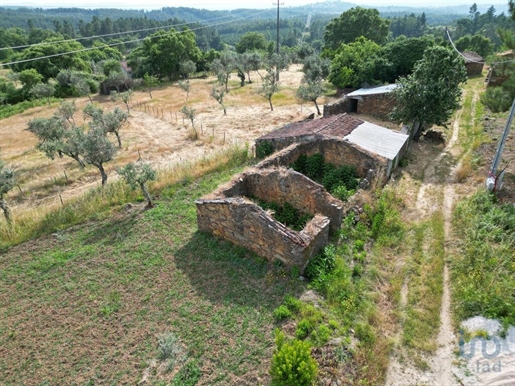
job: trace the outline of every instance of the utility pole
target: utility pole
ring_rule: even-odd
[[[509,117],[506,124],[505,129],[501,138],[490,170],[486,182],[487,190],[494,191],[502,189],[502,181],[504,174],[504,169],[497,175],[497,169],[501,160],[506,140],[507,140],[508,136],[515,112],[515,100],[514,98],[511,109]]]

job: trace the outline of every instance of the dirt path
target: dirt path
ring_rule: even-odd
[[[421,385],[452,386],[461,384],[453,375],[454,350],[457,346],[457,339],[452,328],[450,281],[449,267],[446,260],[443,270],[443,287],[440,314],[440,326],[436,341],[437,348],[436,353],[432,356],[421,354],[421,358],[428,365],[425,369],[415,366],[408,351],[402,345],[402,326],[396,337],[396,345],[394,349],[387,375],[386,385],[392,386],[409,385]],[[441,213],[443,217],[445,241],[445,257],[449,254],[448,248],[450,243],[452,211],[456,196],[454,184],[456,171],[460,165],[450,166],[452,160],[459,156],[460,151],[457,145],[459,136],[461,117],[461,111],[459,111],[452,126],[452,132],[446,146],[439,153],[431,154],[424,153],[423,147],[430,144],[419,144],[414,151],[420,150],[421,154],[416,154],[418,167],[423,170],[420,185],[416,194],[416,200],[409,205],[407,210],[412,212],[411,217],[414,223],[421,223],[428,220],[430,216],[436,213]],[[408,275],[404,280],[400,296],[400,324],[404,324],[405,312],[410,286],[410,280]],[[426,252],[429,248],[430,237],[425,237],[423,248]],[[477,95],[473,97],[473,110],[477,100]],[[409,262],[410,256],[404,257]]]

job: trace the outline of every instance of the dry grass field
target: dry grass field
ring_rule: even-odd
[[[303,74],[298,65],[292,65],[289,70],[281,74],[280,91],[273,96],[274,111],[270,111],[267,100],[257,93],[260,86],[260,78],[257,73],[252,74],[253,83],[241,87],[234,77],[229,84],[230,92],[224,97],[228,115],[223,115],[222,107],[210,95],[212,87],[217,83],[214,77],[203,79],[192,79],[187,104],[196,111],[195,128],[199,138],[193,141],[191,122],[184,117],[180,110],[186,103],[186,93],[175,84],[161,86],[152,91],[153,100],[146,90],[135,91],[132,100],[130,118],[121,131],[122,146],[115,160],[106,165],[110,180],[117,179],[116,168],[136,159],[140,156],[159,168],[163,168],[208,157],[233,144],[241,145],[248,143],[251,148],[255,138],[287,123],[303,119],[316,110],[312,104],[302,104],[295,97],[295,92],[299,85]],[[0,121],[0,149],[3,159],[16,167],[18,187],[9,193],[7,199],[12,207],[15,219],[34,210],[38,212],[61,205],[61,199],[65,202],[100,184],[100,177],[94,166],[81,170],[73,159],[67,158],[51,160],[35,148],[37,141],[35,136],[26,131],[28,122],[37,117],[51,117],[59,105],[55,103],[49,106],[38,107]],[[125,106],[111,102],[109,97],[99,95],[93,98],[94,103],[108,110]],[[79,122],[83,119],[81,111],[89,102],[87,98],[80,98],[75,101],[78,108],[75,119]],[[321,98],[323,104],[327,99]]]

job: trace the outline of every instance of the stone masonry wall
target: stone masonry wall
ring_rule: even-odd
[[[290,169],[280,168],[278,169],[249,169],[243,173],[237,175],[228,183],[219,187],[218,189],[196,201],[198,228],[202,230],[252,250],[262,257],[271,260],[279,259],[289,266],[296,266],[303,270],[309,260],[327,244],[330,230],[335,231],[340,228],[344,210],[343,203],[328,194],[322,186],[314,182],[302,174]],[[275,220],[265,211],[248,198],[253,197],[282,204],[288,202],[297,209],[315,215],[300,232],[292,230]]]
[[[333,115],[352,112],[351,111],[351,102],[349,98],[348,98],[344,95],[340,100],[336,102],[331,104],[327,104],[323,106],[323,117],[327,117]]]
[[[361,100],[358,100],[357,109],[357,113],[367,115],[374,116],[382,119],[389,120],[389,115],[397,103],[391,93],[386,93],[384,94],[374,94],[366,96],[363,96]]]
[[[302,272],[310,259],[328,243],[329,225],[330,221],[327,217],[317,214],[299,233],[286,227],[269,216],[263,209],[246,199],[241,197],[209,200],[203,199],[196,201],[197,209],[197,220],[199,229],[209,232],[216,236],[252,250],[261,256],[271,261],[278,259],[290,267],[297,266]]]
[[[384,185],[387,180],[386,172],[388,167],[388,159],[373,154],[361,148],[342,139],[321,137],[317,138],[307,136],[298,139],[303,142],[291,144],[281,138],[277,139],[266,139],[271,142],[276,150],[283,149],[259,163],[256,167],[262,169],[272,167],[287,166],[296,161],[302,153],[308,156],[318,153],[322,154],[326,163],[331,163],[337,166],[349,165],[355,166],[360,177],[366,177],[370,169],[374,171],[376,178],[373,185],[380,186]],[[286,144],[287,148],[283,148]]]

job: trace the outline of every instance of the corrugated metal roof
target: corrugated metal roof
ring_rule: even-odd
[[[294,137],[298,137],[317,134],[326,136],[342,138],[347,135],[364,122],[363,120],[344,114],[339,114],[323,118],[291,123],[286,125],[279,129],[260,137],[260,139],[289,138]]]
[[[397,88],[398,84],[389,84],[389,85],[374,87],[362,88],[348,94],[346,96],[350,98],[370,95],[379,94],[389,93]]]
[[[348,135],[344,139],[367,150],[391,160],[395,158],[408,139],[408,135],[393,131],[389,129],[367,122],[365,122],[356,128]]]

